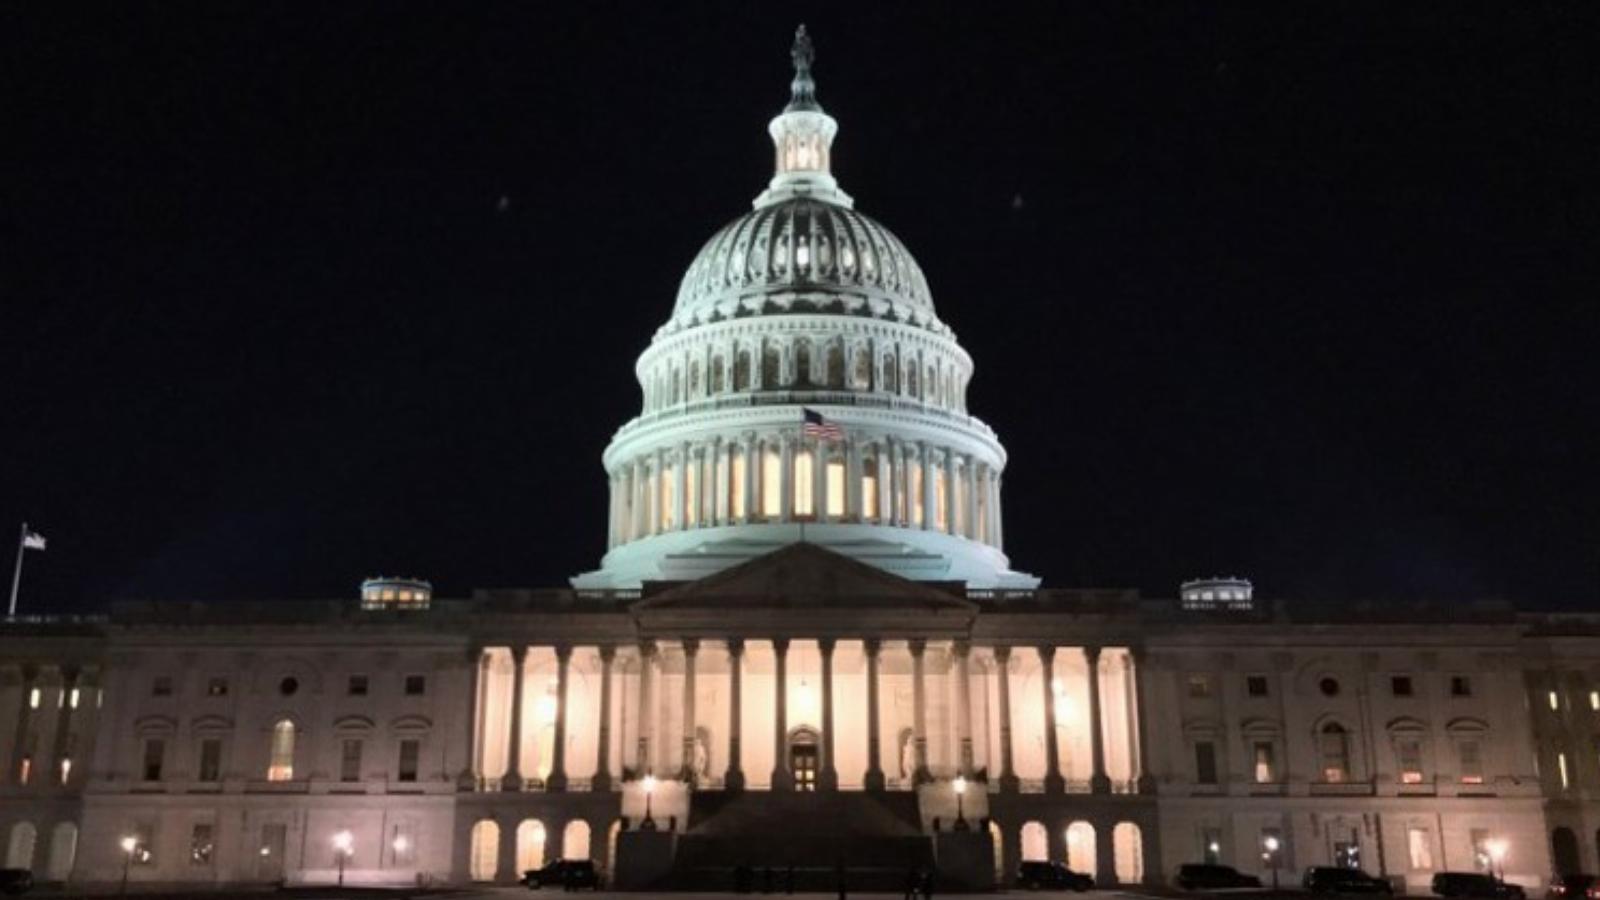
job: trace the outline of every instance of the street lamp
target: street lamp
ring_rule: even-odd
[[[1504,860],[1508,851],[1508,843],[1501,838],[1490,839],[1485,845],[1492,862],[1497,879],[1504,884]]]
[[[409,842],[406,836],[402,835],[397,835],[392,842],[392,847],[396,863],[405,854],[409,847]]]
[[[353,852],[353,834],[347,829],[335,833],[332,840],[338,863],[338,885],[342,887],[344,882],[346,862]]]
[[[125,895],[127,891],[131,862],[138,846],[138,840],[136,836],[129,835],[121,838],[120,846],[124,853],[124,863],[119,893]]]
[[[646,807],[644,817],[640,824],[640,830],[647,831],[656,831],[656,824],[652,815],[652,809],[653,795],[657,786],[657,778],[652,774],[647,774],[642,781],[642,786],[646,799]]]
[[[1263,861],[1271,867],[1273,891],[1277,891],[1279,887],[1279,878],[1277,856],[1281,843],[1275,835],[1267,835],[1263,841]]]
[[[954,828],[958,831],[968,831],[970,827],[964,817],[964,809],[963,800],[968,784],[965,776],[958,774],[952,784],[957,801],[958,813]]]

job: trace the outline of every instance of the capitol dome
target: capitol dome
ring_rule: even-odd
[[[1007,454],[991,429],[967,410],[966,397],[974,362],[935,313],[926,278],[910,252],[887,228],[857,210],[831,174],[832,143],[839,126],[816,102],[810,43],[803,28],[796,34],[791,101],[767,127],[775,147],[775,174],[749,211],[713,234],[687,268],[672,312],[634,364],[643,397],[641,413],[618,429],[602,457],[609,483],[608,548],[600,568],[572,579],[580,590],[635,590],[646,582],[695,580],[798,541],[811,542],[910,579],[961,582],[978,589],[1032,589],[1039,579],[1010,569],[1002,549],[1001,480]]]

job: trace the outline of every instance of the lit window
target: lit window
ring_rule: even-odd
[[[1347,781],[1349,777],[1349,745],[1348,734],[1343,727],[1336,723],[1329,723],[1323,727],[1319,736],[1322,776],[1324,781],[1334,783]]]
[[[745,480],[745,460],[742,453],[737,453],[732,460],[728,489],[730,500],[730,515],[737,519],[743,519],[746,515]]]
[[[1547,697],[1548,705],[1552,711],[1558,711],[1560,707],[1559,694],[1555,689],[1548,692]]]
[[[213,825],[209,823],[198,823],[193,826],[190,852],[192,865],[201,866],[210,866],[214,850],[214,832]]]
[[[1431,833],[1428,828],[1421,826],[1409,826],[1407,830],[1407,840],[1410,868],[1414,870],[1431,870],[1434,866],[1433,861]]]
[[[878,481],[876,473],[870,468],[862,475],[862,508],[861,513],[864,520],[873,521],[879,518],[878,501]],[[869,461],[868,466],[874,466]]]
[[[946,502],[947,492],[946,474],[944,466],[937,466],[934,470],[934,529],[941,531],[948,530],[948,517],[949,513]]]
[[[1493,873],[1493,857],[1489,851],[1490,841],[1490,834],[1487,829],[1475,828],[1469,831],[1470,844],[1473,852],[1474,867],[1479,871],[1485,873]]]
[[[780,452],[775,448],[768,447],[763,453],[762,460],[760,495],[760,514],[765,517],[777,517],[781,510],[781,476],[782,462]]]
[[[810,516],[814,514],[813,453],[808,450],[801,450],[795,454],[794,461],[793,498],[793,511],[796,516]]]
[[[1458,752],[1461,774],[1461,782],[1467,784],[1482,784],[1484,780],[1481,756],[1481,747],[1479,741],[1475,739],[1463,739],[1458,742]]]
[[[1567,755],[1563,752],[1558,752],[1556,755],[1558,767],[1558,773],[1562,790],[1570,788],[1570,776],[1568,766]]]
[[[35,687],[30,690],[28,704],[30,709],[37,709],[41,706],[42,700],[42,692],[40,688]]]
[[[1592,710],[1600,711],[1600,690],[1591,690],[1588,695],[1589,699],[1589,704]]]
[[[294,769],[295,725],[290,720],[281,720],[274,727],[271,742],[271,751],[267,777],[268,781],[287,781],[292,779]]]
[[[70,778],[73,763],[70,757],[63,757],[60,762],[59,780],[60,785],[67,785]]]
[[[674,471],[669,470],[661,473],[658,481],[659,485],[658,520],[659,524],[658,531],[668,531],[674,527],[675,517],[675,509],[674,496],[676,484],[676,475]]]
[[[844,462],[835,460],[828,463],[826,468],[827,478],[827,515],[834,517],[840,517],[844,515],[846,502],[845,498],[847,483]]]
[[[1207,698],[1211,696],[1211,686],[1210,679],[1204,675],[1197,674],[1188,676],[1187,683],[1187,690],[1189,698]]]
[[[31,756],[24,755],[20,762],[18,776],[18,784],[26,785],[31,781],[32,761]]]
[[[921,465],[913,463],[907,467],[907,500],[910,525],[915,528],[920,528],[923,523],[923,500],[922,477],[923,471]]]
[[[1420,784],[1423,780],[1421,743],[1415,739],[1401,739],[1396,746],[1401,782],[1407,784]]]
[[[692,464],[687,468],[685,480],[687,497],[685,527],[693,527],[698,524],[699,516],[699,490],[700,484],[698,465]]]
[[[1254,743],[1254,780],[1258,783],[1270,783],[1274,781],[1274,747],[1270,741],[1259,741]]]
[[[73,687],[68,695],[68,702],[69,708],[75,709],[79,707],[81,695],[81,688]]]

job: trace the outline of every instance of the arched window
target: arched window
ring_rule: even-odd
[[[858,513],[863,521],[877,521],[880,516],[878,490],[878,460],[876,452],[869,452],[863,455],[861,474],[861,508]]]
[[[296,732],[294,723],[286,718],[276,723],[273,729],[271,741],[269,766],[267,772],[267,781],[287,781],[293,779]]]
[[[775,389],[781,385],[781,361],[778,349],[774,346],[769,345],[763,349],[761,380],[760,389],[767,390]]]
[[[692,400],[698,398],[701,394],[701,366],[700,361],[696,360],[691,362],[690,369],[688,394],[687,399]]]
[[[496,878],[500,838],[500,828],[494,820],[484,819],[476,822],[471,831],[471,844],[469,874],[471,880],[477,882],[490,882]]]
[[[671,386],[670,403],[677,404],[683,399],[682,390],[682,374],[680,370],[674,368],[671,374]]]
[[[723,358],[719,355],[713,359],[710,368],[709,391],[710,395],[718,395],[724,391],[725,369]]]
[[[938,381],[936,369],[931,365],[926,368],[926,379],[924,383],[924,389],[927,395],[928,402],[938,403]]]
[[[52,834],[48,867],[48,879],[54,881],[63,882],[68,880],[74,866],[78,831],[77,825],[71,822],[62,822],[55,827]]]
[[[854,359],[850,388],[854,390],[866,390],[870,387],[871,367],[871,358],[864,347],[857,350]]]
[[[525,819],[519,825],[516,832],[516,872],[521,873],[531,869],[542,868],[545,862],[546,830],[541,821],[534,819]]]
[[[812,375],[814,368],[812,346],[809,340],[802,338],[797,341],[794,348],[796,377],[794,386],[802,388],[812,386],[813,382]]]
[[[586,821],[580,819],[568,822],[563,833],[561,858],[571,860],[583,860],[591,858],[591,831],[589,825]]]
[[[907,396],[914,398],[919,397],[918,388],[918,379],[917,370],[914,362],[907,364],[906,377],[906,385],[905,392]]]
[[[738,353],[735,358],[733,377],[733,391],[748,391],[751,386],[751,352],[746,350]]]
[[[1319,737],[1322,779],[1327,782],[1343,782],[1349,780],[1350,775],[1349,756],[1349,736],[1344,727],[1337,723],[1330,722],[1322,727]]]
[[[1136,823],[1122,822],[1115,826],[1113,832],[1113,843],[1115,871],[1117,882],[1125,884],[1134,884],[1142,882],[1144,878],[1144,867],[1141,829]]]
[[[830,389],[843,389],[845,385],[845,374],[843,350],[836,342],[827,349],[825,382]]]
[[[26,820],[13,825],[9,838],[6,857],[6,867],[11,868],[32,869],[37,832],[34,825]]]
[[[1020,841],[1021,860],[1030,862],[1037,861],[1048,861],[1049,855],[1047,832],[1044,825],[1036,821],[1031,821],[1024,824],[1021,830]]]
[[[1067,851],[1067,866],[1075,872],[1097,877],[1096,835],[1093,826],[1085,821],[1075,821],[1067,827],[1065,835]]]
[[[797,517],[808,517],[815,515],[814,502],[814,480],[815,474],[814,451],[808,448],[798,450],[793,456],[793,512]]]
[[[878,389],[891,393],[897,390],[898,380],[896,376],[897,368],[891,356],[883,358],[881,382]]]
[[[1577,838],[1574,832],[1569,828],[1562,826],[1554,829],[1551,838],[1552,860],[1557,874],[1563,876],[1581,873],[1581,863]]]

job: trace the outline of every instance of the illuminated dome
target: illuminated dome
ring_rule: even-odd
[[[608,547],[600,568],[572,579],[583,590],[636,590],[643,582],[695,580],[803,539],[911,579],[962,582],[980,589],[1033,588],[1039,579],[1010,569],[1002,548],[1000,482],[1007,455],[992,430],[965,407],[974,363],[935,313],[925,276],[905,246],[887,229],[859,211],[831,174],[832,143],[839,126],[816,102],[810,43],[802,27],[795,39],[790,103],[767,127],[775,147],[775,174],[748,212],[714,234],[687,268],[672,314],[634,364],[644,399],[641,413],[618,430],[602,457],[610,487]]]

